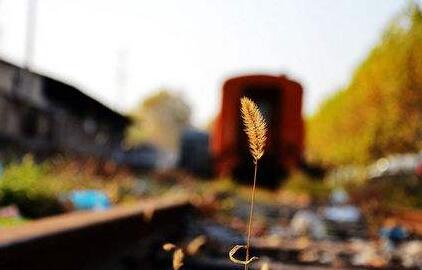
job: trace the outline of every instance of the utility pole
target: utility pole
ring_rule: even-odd
[[[0,22],[0,50],[1,48],[2,41],[3,35],[3,28],[1,24],[1,20]],[[0,1],[0,13],[1,15],[2,2],[1,0]]]
[[[26,31],[24,39],[25,48],[24,53],[23,68],[18,68],[14,76],[12,86],[12,97],[16,99],[19,95],[18,92],[27,90],[25,84],[24,86],[24,81],[25,71],[29,71],[31,68],[34,52],[36,23],[37,3],[38,0],[27,0],[26,25]]]
[[[128,51],[123,48],[118,50],[116,57],[117,59],[116,63],[115,70],[116,99],[115,104],[116,108],[122,107],[125,105],[126,99],[127,81],[128,77],[127,76],[127,69]]]
[[[33,59],[35,47],[36,27],[36,22],[37,8],[38,0],[27,0],[27,6],[26,27],[25,46],[24,65],[24,69],[29,70],[31,67]]]

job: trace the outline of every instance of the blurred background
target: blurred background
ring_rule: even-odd
[[[240,117],[240,97],[247,96],[257,103],[268,124],[268,142],[258,172],[258,185],[251,252],[261,258],[251,269],[339,268],[344,269],[422,269],[422,2],[408,0],[232,1],[118,1],[0,0],[0,269],[172,269],[172,251],[162,250],[161,245],[169,241],[185,252],[183,269],[238,269],[226,257],[231,246],[244,243],[253,173],[253,165]]]

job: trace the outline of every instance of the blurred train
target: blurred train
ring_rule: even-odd
[[[265,153],[259,164],[258,176],[264,186],[276,186],[283,177],[294,167],[303,166],[304,140],[304,121],[302,115],[302,102],[303,90],[300,84],[284,76],[251,75],[232,78],[225,82],[222,89],[221,107],[212,131],[209,135],[203,132],[192,130],[186,132],[182,137],[180,156],[180,166],[190,171],[204,175],[229,175],[242,182],[249,181],[253,171],[251,156],[249,152],[247,138],[243,130],[244,129],[240,114],[240,99],[244,96],[249,97],[256,102],[268,124],[268,135]]]

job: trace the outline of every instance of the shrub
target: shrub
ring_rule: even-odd
[[[57,199],[58,188],[54,182],[50,181],[48,173],[48,166],[45,164],[36,164],[30,156],[26,156],[20,163],[12,164],[5,168],[4,172],[0,179],[0,205],[16,204],[23,215],[31,218],[35,218],[59,213],[63,211],[61,205]]]

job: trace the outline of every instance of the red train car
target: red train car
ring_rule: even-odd
[[[283,76],[254,75],[232,78],[225,82],[222,91],[221,109],[215,123],[210,139],[214,171],[220,175],[231,175],[240,180],[248,180],[252,174],[252,165],[246,136],[243,131],[243,124],[240,118],[240,99],[245,95],[257,103],[268,124],[268,136],[265,154],[259,164],[260,179],[264,185],[274,185],[292,168],[300,164],[302,160],[304,148],[304,123],[302,115],[302,100],[303,90],[300,84]]]

